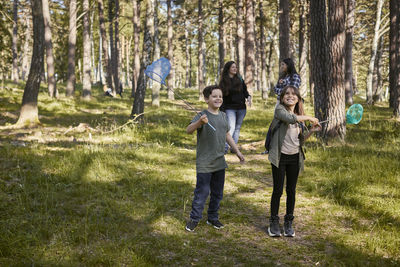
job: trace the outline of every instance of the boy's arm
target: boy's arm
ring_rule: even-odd
[[[189,125],[188,126],[186,130],[188,134],[192,134],[193,132],[199,128],[204,124],[208,123],[208,119],[206,115],[204,113],[198,120],[194,122]]]
[[[242,154],[239,150],[233,139],[229,133],[228,131],[226,134],[226,140],[227,142],[236,154],[239,159],[241,163],[244,163],[245,160],[243,155]]]

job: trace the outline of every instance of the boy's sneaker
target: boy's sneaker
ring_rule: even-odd
[[[217,229],[221,229],[225,227],[224,226],[219,220],[207,220],[207,224],[211,225],[215,228]]]
[[[295,234],[294,230],[292,226],[293,220],[285,220],[284,225],[284,236],[287,237],[294,237],[295,235]]]
[[[268,228],[268,232],[269,236],[274,237],[280,237],[281,235],[281,233],[279,223],[279,218],[278,216],[274,216],[270,218],[270,226]]]
[[[187,223],[185,227],[186,230],[190,232],[194,232],[194,229],[197,227],[198,223],[197,221],[193,221],[191,218]]]

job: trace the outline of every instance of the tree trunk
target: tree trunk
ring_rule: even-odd
[[[219,32],[218,41],[219,63],[218,72],[218,77],[220,77],[224,65],[225,57],[225,50],[224,43],[225,45],[224,25],[224,13],[223,0],[219,0],[219,4],[218,11],[219,9],[218,16],[218,28]]]
[[[183,6],[183,10],[185,18],[185,55],[186,59],[185,70],[185,87],[187,88],[191,87],[190,67],[190,48],[191,42],[189,42],[189,28],[190,24],[189,17],[187,13],[187,8],[185,3],[181,6]]]
[[[44,26],[43,17],[42,0],[32,0],[31,3],[33,22],[33,38],[34,42],[33,47],[33,51],[30,69],[29,76],[25,86],[22,102],[20,115],[16,125],[31,126],[39,123],[37,102],[40,85],[41,77],[44,65]]]
[[[259,6],[260,26],[260,47],[261,65],[260,63],[261,68],[261,72],[260,85],[262,93],[262,99],[265,99],[264,100],[268,98],[268,89],[266,77],[266,56],[265,45],[266,47],[265,39],[264,26],[265,18],[263,10],[263,0],[259,0]]]
[[[31,28],[29,23],[31,19],[27,17],[25,21],[26,23],[25,27],[26,26],[24,35],[25,37],[23,53],[22,66],[22,75],[21,77],[23,81],[25,81],[29,73],[28,74],[29,68],[29,60],[30,48],[29,41],[31,37],[30,34]]]
[[[58,98],[58,91],[56,87],[55,72],[53,52],[52,38],[51,27],[51,22],[49,4],[48,0],[44,0],[42,1],[43,9],[43,16],[44,20],[45,34],[44,39],[45,37],[46,56],[47,70],[48,92],[49,96],[54,98]]]
[[[352,58],[353,38],[355,18],[355,0],[347,0],[347,10],[346,29],[345,52],[345,99],[346,103],[350,105],[353,104],[353,75]]]
[[[12,43],[12,79],[15,84],[19,81],[18,60],[18,51],[17,47],[18,39],[18,0],[14,0],[13,5],[13,22]]]
[[[132,97],[135,95],[136,87],[138,83],[138,79],[140,71],[140,57],[139,53],[140,31],[140,4],[141,2],[137,0],[133,0],[132,2],[133,6],[133,22],[134,50],[133,70],[132,77],[132,91],[131,93]]]
[[[114,0],[115,5],[114,24],[114,48],[113,65],[113,75],[114,85],[115,91],[121,95],[122,98],[122,93],[120,89],[120,80],[119,76],[120,64],[120,55],[119,57],[120,52],[120,48],[119,29],[119,23],[120,11],[119,0]]]
[[[239,72],[240,75],[244,76],[245,74],[245,41],[244,20],[244,7],[243,0],[236,0],[237,16],[237,49],[236,47],[237,53],[237,65]]]
[[[69,13],[69,28],[68,51],[68,71],[67,75],[66,96],[71,97],[74,95],[76,78],[75,73],[75,66],[76,44],[77,30],[76,26],[77,6],[76,0],[70,0]]]
[[[253,0],[246,0],[246,37],[245,41],[246,45],[245,70],[245,80],[250,96],[254,88],[254,76],[255,54],[255,43],[254,20],[254,4]]]
[[[329,61],[328,65],[330,73],[328,81],[327,100],[327,110],[326,108],[327,118],[332,120],[328,122],[323,130],[323,136],[325,140],[338,137],[343,141],[346,133],[345,103],[344,88],[344,78],[345,38],[345,24],[346,20],[345,15],[345,3],[341,0],[329,0],[328,3],[329,8],[328,17],[328,22],[329,28],[328,32],[329,48]]]
[[[155,1],[154,14],[154,56],[153,60],[155,61],[159,59],[160,57],[160,50],[159,35],[159,31],[158,26],[159,28],[158,15],[158,1]],[[152,106],[160,107],[160,90],[161,84],[157,82],[155,82],[154,84],[153,82],[152,93]]]
[[[83,0],[83,14],[84,12],[83,19],[83,90],[82,97],[85,99],[90,99],[91,95],[91,72],[90,63],[91,57],[90,44],[89,11],[89,0]]]
[[[104,64],[106,71],[105,76],[107,87],[107,88],[111,88],[113,87],[112,82],[112,73],[110,61],[108,45],[107,38],[106,28],[104,14],[104,7],[103,0],[99,0],[97,1],[98,5],[99,21],[99,26],[100,30],[102,51]]]
[[[397,116],[396,114],[397,104],[396,106],[398,96],[397,91],[397,86],[399,74],[397,67],[398,58],[397,51],[400,36],[399,35],[399,26],[400,22],[399,13],[400,5],[397,0],[390,0],[390,20],[389,43],[389,91],[390,89],[389,105],[394,111],[394,115]]]
[[[144,29],[144,35],[142,55],[142,61],[138,81],[136,88],[134,102],[131,114],[132,118],[143,113],[144,111],[144,104],[146,88],[148,79],[144,73],[145,67],[152,63],[152,52],[154,37],[154,17],[153,13],[154,7],[154,0],[146,0],[146,23]],[[143,118],[143,116],[140,117]]]
[[[204,68],[203,63],[204,65],[204,60],[203,55],[204,57],[203,46],[203,17],[202,4],[202,0],[199,0],[198,3],[198,82],[199,100],[203,99],[202,92],[204,88],[204,74],[203,72]]]
[[[168,79],[168,99],[170,100],[174,100],[174,95],[173,90],[175,77],[174,68],[175,70],[174,64],[173,43],[173,34],[172,15],[171,0],[167,0],[167,21],[168,27],[167,31],[168,45],[168,57],[169,59],[171,64],[171,68],[170,73]]]
[[[288,0],[279,0],[279,13],[278,11],[279,17],[279,45],[280,55],[279,60],[281,63],[283,59],[291,57],[290,56],[290,1]]]
[[[382,85],[382,77],[381,72],[382,64],[383,48],[384,42],[383,37],[382,35],[379,39],[378,43],[377,54],[375,60],[373,73],[372,77],[373,103],[374,104],[378,102],[382,101],[382,92],[383,94]]]
[[[373,73],[375,64],[375,60],[377,53],[378,44],[379,38],[379,32],[381,21],[381,17],[383,2],[385,1],[381,0],[378,0],[377,5],[376,21],[375,24],[374,35],[372,43],[371,51],[371,55],[368,69],[367,80],[366,101],[369,105],[373,104],[373,80]]]
[[[325,0],[310,0],[310,24],[311,38],[310,42],[311,70],[312,79],[314,82],[314,109],[315,115],[320,121],[325,120],[327,116],[326,111],[326,104],[327,98],[326,94],[328,86],[327,82],[328,72],[327,66],[328,58],[327,42],[326,38],[327,34],[326,13],[326,4]]]
[[[389,75],[391,79],[390,80],[390,102],[393,109],[393,114],[396,119],[400,118],[400,53],[400,36],[399,32],[400,24],[400,3],[395,0],[390,0],[390,17],[391,21],[390,26],[390,71]]]
[[[305,99],[307,95],[307,65],[306,67],[307,61],[307,38],[306,31],[307,33],[306,24],[307,26],[306,19],[306,0],[299,0],[299,72],[301,80],[302,81],[299,89],[301,95],[303,99]]]

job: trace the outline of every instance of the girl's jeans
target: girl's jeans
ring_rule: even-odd
[[[218,171],[210,173],[197,173],[197,178],[196,187],[194,191],[194,198],[192,204],[192,209],[190,214],[190,218],[194,221],[199,221],[202,217],[202,213],[209,194],[210,198],[208,212],[208,220],[218,220],[218,213],[220,202],[223,197],[223,192],[225,176],[225,169],[223,169]]]
[[[228,118],[230,128],[229,132],[236,144],[237,144],[239,139],[240,131],[244,118],[246,114],[246,109],[235,110],[233,109],[226,109],[225,112]],[[226,142],[225,147],[225,152],[227,152],[229,147],[229,146]]]
[[[283,190],[285,174],[286,172],[286,192],[287,196],[286,203],[286,216],[293,216],[295,201],[296,186],[299,173],[299,154],[288,155],[281,153],[279,164],[279,168],[278,168],[271,164],[272,168],[273,180],[273,191],[271,199],[271,217],[278,216],[280,200]]]

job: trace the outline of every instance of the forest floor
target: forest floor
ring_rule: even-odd
[[[299,177],[296,202],[294,226],[296,233],[294,238],[270,238],[267,233],[269,206],[272,189],[271,168],[266,155],[261,155],[265,133],[272,118],[275,99],[271,98],[266,102],[255,93],[254,106],[248,110],[242,129],[239,144],[247,162],[241,165],[234,154],[226,155],[228,166],[223,199],[220,210],[220,219],[227,226],[219,231],[211,227],[203,219],[193,234],[183,230],[190,212],[195,184],[195,153],[196,135],[187,135],[185,129],[194,114],[182,107],[180,101],[167,101],[165,89],[161,91],[161,108],[152,107],[150,97],[147,97],[143,123],[129,123],[122,127],[128,120],[133,101],[127,91],[123,98],[105,97],[97,87],[93,88],[93,101],[82,101],[79,96],[71,99],[62,97],[58,100],[49,99],[43,87],[39,95],[39,110],[41,125],[35,128],[12,128],[17,119],[23,92],[23,85],[7,84],[7,88],[0,91],[0,266],[20,265],[60,266],[294,266],[400,266],[400,122],[391,119],[391,112],[386,103],[371,107],[364,105],[364,118],[358,125],[348,125],[345,143],[324,144],[314,136],[307,143],[305,172]],[[206,107],[204,103],[197,101],[197,90],[179,90],[183,96],[198,108]],[[280,216],[284,216],[286,193],[281,200]],[[313,107],[306,101],[307,114],[313,114]]]

